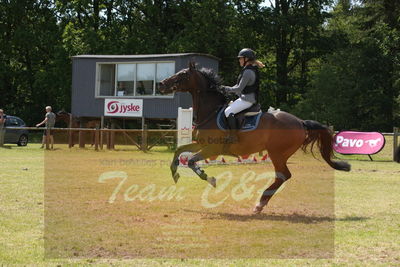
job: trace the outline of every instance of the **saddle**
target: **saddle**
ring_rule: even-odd
[[[240,131],[250,131],[256,129],[258,125],[260,118],[263,113],[261,109],[261,105],[257,103],[255,104],[254,104],[250,107],[236,114],[235,117],[237,121],[238,129]],[[220,130],[227,130],[229,129],[226,117],[225,116],[224,111],[227,107],[229,105],[224,105],[220,110],[218,113],[217,120],[217,124]]]
[[[236,114],[235,117],[238,118],[243,112],[243,116],[254,116],[260,113],[262,113],[261,106],[259,103],[255,103],[257,104],[254,104],[250,107]]]

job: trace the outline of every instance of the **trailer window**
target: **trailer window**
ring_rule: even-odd
[[[155,95],[160,96],[159,85],[162,80],[169,77],[175,73],[175,62],[162,62],[140,63],[126,63],[102,63],[98,64],[97,74],[96,95],[99,96],[116,96],[120,97],[145,96],[153,96]]]
[[[117,73],[118,77],[117,82],[117,96],[133,96],[134,94],[134,85],[135,77],[136,65],[134,64],[118,64],[117,67]]]
[[[144,64],[137,64],[137,74],[136,91],[136,95],[153,95],[154,90],[155,68],[155,64],[153,63],[148,63]]]
[[[115,89],[115,65],[113,64],[102,64],[100,65],[99,86],[99,95],[102,96],[114,96],[115,92],[114,87]]]

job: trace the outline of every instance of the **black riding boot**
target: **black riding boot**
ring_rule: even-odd
[[[227,121],[230,129],[229,131],[229,135],[227,138],[227,143],[236,143],[238,142],[237,131],[238,131],[237,126],[237,122],[235,117],[233,113],[232,113],[227,117]]]

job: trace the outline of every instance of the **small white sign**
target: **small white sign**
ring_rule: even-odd
[[[142,117],[143,107],[143,99],[105,99],[104,111],[104,115],[106,116],[129,117]]]
[[[193,112],[192,108],[186,109],[182,109],[180,106],[178,109],[178,121],[177,125],[178,135],[177,144],[178,148],[179,146],[192,143],[192,132],[193,132],[192,128]]]

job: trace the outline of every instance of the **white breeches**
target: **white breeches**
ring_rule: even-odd
[[[252,106],[253,104],[253,103],[243,100],[240,98],[239,98],[236,100],[229,106],[225,109],[225,116],[227,117],[232,113],[236,114],[243,110],[248,108]]]

